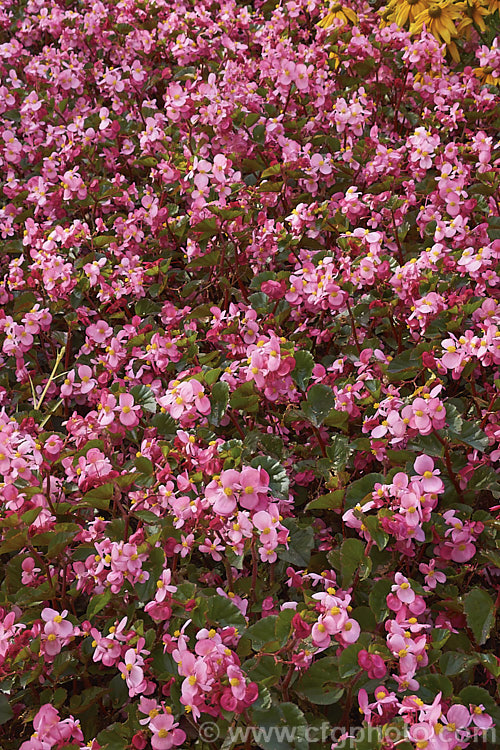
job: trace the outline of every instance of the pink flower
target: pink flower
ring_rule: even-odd
[[[91,368],[85,365],[83,365],[78,367],[78,375],[81,381],[80,389],[80,393],[85,394],[91,391],[96,386],[97,382],[96,380],[92,378],[93,373]]]
[[[470,707],[472,722],[475,726],[481,729],[486,730],[493,726],[493,720],[491,716],[485,712],[485,707],[481,704],[479,705],[470,705]]]
[[[419,564],[419,571],[425,575],[425,582],[427,586],[431,589],[435,589],[437,584],[446,582],[446,576],[443,572],[435,571],[436,559],[431,559],[428,565],[424,563]]]
[[[413,477],[411,478],[420,480],[424,491],[430,493],[438,493],[442,492],[444,486],[442,481],[439,477],[440,473],[439,469],[435,469],[433,459],[426,455],[421,455],[415,460],[414,469],[418,476]]]
[[[408,579],[399,572],[395,574],[395,584],[391,588],[392,591],[397,597],[400,601],[407,604],[413,602],[415,598],[415,594],[411,588],[410,584]]]
[[[354,643],[358,640],[360,633],[360,626],[358,622],[354,619],[347,619],[343,626],[340,634],[343,641],[348,644]]]
[[[360,667],[366,671],[370,679],[381,679],[385,676],[387,669],[384,660],[379,655],[371,653],[363,649],[358,654],[358,663]]]
[[[257,469],[249,467],[245,467],[241,472],[239,479],[239,484],[241,487],[240,504],[243,508],[251,510],[257,506],[262,495],[267,495],[269,488],[269,476],[265,470],[261,468]]]
[[[206,489],[206,495],[209,500],[213,502],[213,508],[215,513],[224,516],[229,516],[236,510],[238,493],[241,488],[239,483],[240,477],[240,473],[235,470],[222,471],[219,481],[210,482]]]
[[[369,722],[372,714],[372,712],[368,702],[368,695],[365,689],[360,689],[358,693],[358,702],[360,710],[363,714],[364,720]]]
[[[65,610],[60,613],[51,608],[44,608],[41,613],[41,617],[45,621],[46,625],[44,627],[46,633],[47,631],[47,627],[50,627],[50,632],[55,633],[57,637],[66,638],[70,636],[73,632],[73,626],[71,623],[64,619],[67,615],[69,611]]]
[[[246,690],[246,683],[245,678],[243,674],[239,668],[235,666],[228,666],[227,670],[227,674],[232,693],[237,700],[241,700],[244,698]]]
[[[280,74],[278,80],[282,85],[289,86],[294,81],[295,77],[295,73],[296,67],[294,62],[290,61],[283,61],[281,67]]]
[[[118,668],[129,689],[129,695],[132,696],[142,692],[143,684],[145,688],[144,675],[142,667],[144,663],[143,659],[138,655],[134,649],[128,649],[125,654],[124,661],[118,665]]]
[[[97,343],[102,343],[111,336],[113,332],[111,327],[104,321],[101,320],[96,323],[88,326],[86,330],[87,336]]]
[[[168,750],[172,747],[181,745],[185,741],[186,737],[185,732],[177,728],[179,724],[175,723],[171,713],[162,713],[152,718],[149,724],[149,727],[153,734],[151,738],[151,743],[153,750]]]
[[[140,405],[134,405],[134,398],[131,394],[125,393],[119,394],[119,404],[115,409],[119,415],[119,419],[122,424],[128,428],[132,428],[138,425],[142,411]]]

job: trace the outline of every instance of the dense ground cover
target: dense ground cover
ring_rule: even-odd
[[[441,750],[494,745],[500,667],[495,623],[499,602],[500,319],[498,261],[500,254],[498,1],[392,0],[387,7],[356,0],[329,6],[314,0],[255,3],[155,0],[4,0],[0,12],[1,135],[0,374],[0,743],[3,750],[64,748],[289,748],[328,747],[346,733],[357,750],[388,748]],[[236,728],[289,729],[289,734],[233,735]]]

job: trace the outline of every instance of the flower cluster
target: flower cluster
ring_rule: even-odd
[[[0,9],[0,532],[0,744],[3,750],[202,747],[201,725],[212,721],[222,748],[231,729],[293,725],[302,748],[309,725],[354,726],[362,715],[377,750],[398,746],[390,731],[400,731],[411,750],[465,748],[479,737],[487,744],[500,717],[495,701],[500,676],[495,628],[499,605],[500,313],[500,162],[498,145],[499,9],[497,0],[367,0],[255,2],[197,0],[65,0],[5,0]],[[362,738],[350,737],[351,750],[367,750]]]

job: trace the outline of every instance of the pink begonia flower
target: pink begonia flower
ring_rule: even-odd
[[[407,578],[406,578],[399,572],[395,574],[395,585],[392,585],[391,590],[398,598],[402,602],[406,604],[413,602],[415,598],[415,594]]]
[[[143,695],[141,695],[138,706],[138,709],[141,713],[146,714],[145,718],[139,719],[139,724],[143,725],[148,725],[151,721],[153,719],[160,714],[160,706],[156,700],[147,698]]]
[[[437,584],[446,582],[446,576],[443,572],[434,570],[436,563],[435,559],[431,559],[429,564],[421,563],[419,565],[419,571],[425,575],[425,582],[427,586],[431,589],[435,589]]]
[[[213,506],[214,513],[224,516],[229,516],[236,510],[238,493],[241,488],[239,483],[240,473],[235,470],[227,470],[222,473],[220,479],[214,484],[217,486],[212,488],[212,482],[206,487],[206,497],[211,500],[214,499]]]
[[[172,713],[162,713],[150,719],[149,728],[152,732],[151,743],[153,750],[169,750],[174,746],[179,746],[185,741],[186,735],[184,731],[178,728],[178,724],[174,723],[174,719]]]
[[[360,626],[358,622],[354,619],[347,619],[343,626],[340,634],[344,642],[348,644],[354,643],[358,640],[360,633]]]
[[[80,390],[81,394],[85,394],[91,391],[96,385],[97,381],[92,377],[93,373],[91,368],[85,365],[78,366],[78,375],[81,381]]]
[[[64,619],[68,613],[67,609],[60,613],[52,608],[44,608],[41,613],[41,616],[45,623],[44,629],[47,633],[47,627],[50,627],[50,632],[55,633],[57,637],[66,638],[70,636],[73,632],[73,625],[68,621]]]
[[[239,668],[235,666],[228,666],[227,670],[227,674],[229,681],[231,691],[236,699],[240,700],[244,697],[246,690],[246,684],[245,679],[243,674]]]
[[[472,723],[480,729],[487,730],[493,726],[493,719],[489,714],[485,713],[485,709],[484,705],[480,704],[478,705],[472,705],[469,707],[471,712]]]
[[[366,671],[370,679],[380,679],[384,677],[387,671],[385,663],[381,656],[377,654],[370,653],[363,648],[358,654],[358,663],[360,667]]]
[[[414,469],[417,475],[411,479],[417,479],[421,481],[422,486],[425,492],[432,493],[438,493],[442,491],[444,486],[442,481],[439,477],[440,473],[439,469],[435,469],[433,459],[425,455],[421,455],[415,460]]]
[[[141,690],[147,686],[144,680],[144,673],[142,667],[144,664],[144,660],[137,653],[134,649],[128,649],[125,654],[123,663],[118,664],[118,668],[129,689],[129,695],[132,697],[143,691]]]
[[[259,502],[259,495],[267,495],[269,488],[269,476],[265,470],[261,468],[259,469],[247,467],[240,472],[239,484],[241,488],[240,504],[243,508],[251,510],[257,506]]]
[[[372,714],[368,701],[368,695],[366,689],[360,689],[358,692],[358,702],[360,710],[363,714],[364,720],[369,722]]]
[[[101,344],[108,338],[112,335],[113,331],[111,327],[104,321],[101,320],[89,326],[86,331],[88,337],[90,338],[95,342]]]
[[[140,420],[140,415],[142,414],[142,410],[140,406],[134,404],[134,398],[131,394],[125,393],[121,393],[119,396],[119,405],[114,409],[118,412],[120,421],[125,427],[132,428],[138,425]]]

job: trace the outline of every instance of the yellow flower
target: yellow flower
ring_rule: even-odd
[[[500,12],[500,0],[488,0],[488,7],[487,5],[488,14],[492,14],[496,12]]]
[[[332,51],[329,55],[329,58],[335,60],[334,67],[336,71],[340,66],[341,62],[340,58],[338,54]]]
[[[482,84],[488,84],[494,86],[500,86],[500,78],[496,78],[492,76],[493,69],[489,66],[485,67],[479,67],[474,69],[474,73],[476,77],[480,80]]]
[[[353,22],[351,23],[356,24],[358,19],[356,14],[352,9],[345,7],[339,3],[337,3],[330,7],[328,13],[317,25],[322,28],[327,28],[333,25],[335,19],[339,19],[344,23]]]
[[[464,0],[464,2],[459,2],[456,7],[462,11],[463,16],[458,26],[458,31],[460,35],[465,30],[470,33],[470,28],[473,23],[483,32],[487,29],[482,17],[489,14],[488,10],[485,6],[484,0]]]
[[[388,7],[392,9],[391,21],[395,22],[398,26],[403,27],[409,19],[410,23],[415,21],[416,17],[428,7],[428,0],[392,0]]]
[[[378,11],[380,18],[380,27],[383,28],[390,25],[394,22],[393,17],[393,10],[390,4]]]
[[[454,4],[452,0],[434,0],[426,9],[419,13],[409,30],[411,34],[420,33],[425,25],[428,31],[438,40],[450,45],[452,37],[456,37],[458,34],[454,21],[461,16],[460,12]]]

